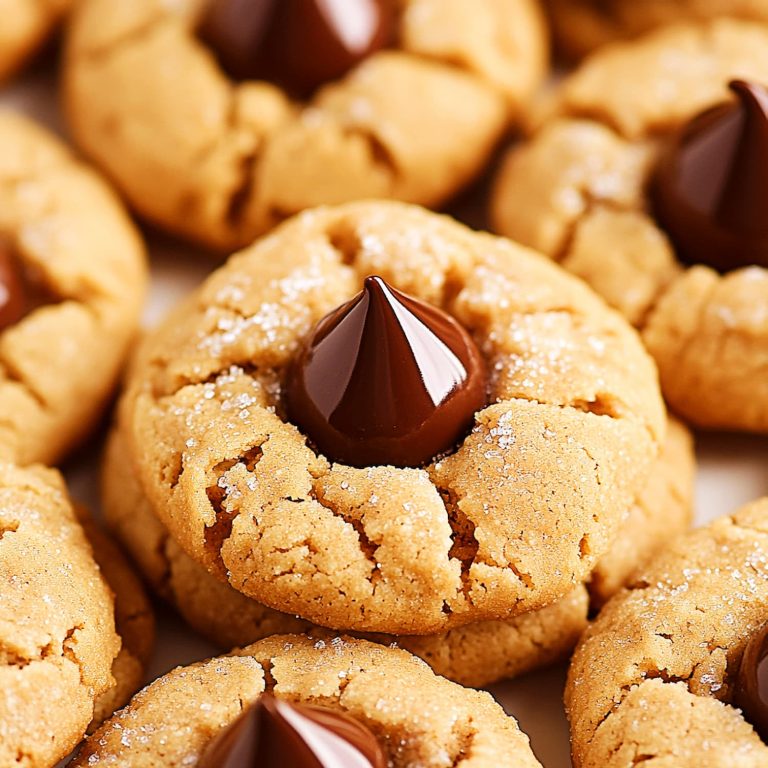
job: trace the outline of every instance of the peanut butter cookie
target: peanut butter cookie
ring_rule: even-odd
[[[566,690],[566,703],[571,724],[574,765],[578,768],[611,768],[639,764],[692,768],[728,766],[753,767],[768,765],[768,747],[754,729],[766,736],[765,683],[758,680],[758,672],[766,653],[766,623],[768,619],[768,500],[763,499],[684,537],[676,539],[633,578],[628,587],[608,602],[582,639],[573,660]]]
[[[22,116],[0,111],[0,246],[0,458],[21,464],[57,462],[93,428],[111,394],[123,359],[138,323],[146,279],[143,244],[116,197],[94,173],[79,163],[59,141]]]
[[[236,589],[270,607],[335,629],[426,635],[476,621],[509,618],[553,603],[586,579],[615,536],[623,515],[646,481],[664,436],[665,419],[654,368],[633,330],[585,286],[537,254],[414,207],[396,203],[363,203],[306,212],[232,259],[188,298],[146,342],[132,367],[120,420],[143,491],[174,539],[195,560]],[[478,408],[478,378],[487,377]]]
[[[544,17],[536,0],[349,0],[342,4],[300,0],[271,3],[261,0],[187,0],[171,3],[154,0],[83,0],[74,15],[65,62],[65,101],[74,137],[83,149],[105,169],[137,210],[163,227],[225,252],[242,247],[286,217],[311,206],[367,198],[393,198],[434,206],[450,197],[482,168],[509,120],[519,115],[546,71],[547,47]]]
[[[422,661],[401,650],[347,638],[316,641],[297,634],[272,637],[227,656],[176,669],[150,685],[86,741],[73,766],[113,765],[137,768],[223,765],[233,746],[263,768],[276,768],[298,747],[305,756],[314,752],[313,745],[324,744],[325,759],[316,758],[315,765],[339,765],[327,758],[338,750],[338,737],[344,732],[348,748],[365,749],[365,761],[358,759],[354,765],[397,768],[416,765],[489,767],[507,763],[526,768],[540,766],[518,726],[487,693],[466,689],[436,676]],[[255,733],[239,717],[254,717],[258,725]],[[308,728],[315,738],[305,739]]]
[[[595,54],[563,82],[556,91],[543,124],[531,140],[512,150],[503,163],[495,187],[492,209],[495,230],[542,251],[585,280],[639,328],[660,369],[663,392],[671,408],[689,422],[702,427],[768,432],[768,393],[762,373],[768,353],[768,237],[763,210],[768,201],[768,173],[759,159],[768,149],[768,63],[768,26],[731,20],[668,28]]]
[[[19,469],[9,464],[0,465],[0,765],[27,768],[48,768],[69,753],[82,737],[92,720],[100,714],[99,703],[114,687],[113,669],[122,644],[116,630],[112,595],[96,564],[58,472],[40,468]]]

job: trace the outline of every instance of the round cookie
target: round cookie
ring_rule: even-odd
[[[140,487],[120,429],[114,429],[107,445],[102,476],[102,502],[107,521],[154,589],[177,608],[191,627],[224,648],[240,647],[276,633],[313,631],[316,635],[318,628],[296,617],[267,608],[214,578],[180,549],[157,518]],[[367,637],[388,644],[393,642],[426,660],[437,674],[471,687],[482,687],[558,661],[569,653],[586,624],[588,602],[585,590],[580,587],[550,606],[504,621],[491,621],[471,624],[435,636]],[[684,531],[690,523],[695,462],[690,434],[678,421],[671,420],[666,441],[645,491],[638,496],[609,552],[601,558],[591,576],[589,587],[593,606],[599,606],[625,582],[633,570],[672,537]]]
[[[160,764],[172,768],[196,762],[216,733],[266,690],[292,702],[319,705],[344,712],[370,728],[393,768],[416,765],[485,767],[508,763],[527,768],[540,766],[516,724],[487,693],[466,689],[438,677],[421,661],[404,651],[344,637],[318,642],[297,634],[271,637],[228,656],[177,669],[150,685],[86,741],[73,765],[78,767],[105,763],[143,768]]]
[[[684,273],[672,244],[652,213],[649,185],[662,150],[679,130],[704,109],[729,100],[727,84],[733,77],[768,83],[768,26],[730,20],[660,30],[635,42],[619,44],[594,55],[563,82],[553,97],[547,119],[530,141],[512,150],[502,163],[493,193],[492,214],[495,230],[547,254],[587,282],[642,331],[645,342],[659,366],[663,392],[672,409],[689,422],[702,427],[768,432],[768,390],[761,372],[768,353],[768,279],[763,268],[737,271],[723,276],[698,266]]]
[[[104,578],[114,594],[115,628],[121,639],[121,648],[112,665],[113,687],[96,699],[93,720],[89,728],[90,733],[115,711],[125,704],[142,685],[153,649],[155,637],[155,622],[152,608],[144,587],[121,550],[109,536],[104,533],[83,508],[77,507],[76,512],[92,550],[93,556]]]
[[[610,42],[639,36],[655,28],[688,21],[700,21],[726,16],[764,23],[768,22],[768,2],[761,0],[670,0],[598,0],[547,0],[551,23],[558,48],[570,58],[580,58]]]
[[[69,9],[74,0],[0,0],[0,16],[3,20],[0,30],[0,83],[14,74],[47,39],[63,16]]]
[[[116,197],[94,173],[79,163],[59,141],[22,116],[4,111],[0,113],[0,144],[4,149],[0,158],[0,458],[22,464],[39,463],[54,464],[86,435],[96,423],[111,394],[128,347],[138,323],[146,280],[143,244]]]
[[[476,621],[507,618],[551,604],[584,580],[615,536],[621,517],[646,480],[663,438],[665,419],[654,367],[631,328],[580,282],[538,255],[505,240],[473,232],[450,220],[400,203],[360,203],[304,213],[229,261],[180,305],[144,344],[129,377],[121,419],[142,486],[158,516],[185,551],[217,576],[256,600],[323,625],[394,634],[429,634]],[[375,273],[417,298],[445,309],[474,336],[491,373],[490,405],[476,414],[472,432],[455,451],[421,469],[385,466],[360,468],[328,463],[281,414],[280,382],[302,339],[318,320],[357,292],[365,276]]]
[[[768,500],[763,499],[673,542],[636,575],[628,587],[608,602],[581,641],[572,662],[565,695],[571,726],[574,763],[577,768],[627,766],[642,761],[651,766],[673,765],[679,768],[730,766],[763,766],[768,760],[768,749],[732,702],[735,679],[747,641],[768,620]]]
[[[26,768],[47,768],[72,751],[97,713],[97,703],[114,685],[112,670],[122,645],[115,629],[112,595],[92,556],[91,549],[80,527],[59,474],[39,467],[22,469],[0,462],[0,661],[0,764]]]
[[[64,76],[65,102],[75,140],[107,172],[138,211],[162,227],[227,253],[241,247],[285,218],[307,207],[370,198],[393,198],[434,206],[446,200],[481,170],[510,118],[519,114],[546,71],[547,50],[545,21],[536,0],[405,0],[397,14],[397,47],[376,52],[342,79],[320,88],[307,102],[291,101],[285,92],[264,81],[232,81],[194,31],[206,7],[204,0],[169,3],[158,0],[83,0],[74,16],[68,41]]]

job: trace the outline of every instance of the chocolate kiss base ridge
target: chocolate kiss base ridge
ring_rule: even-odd
[[[736,96],[736,101],[709,109],[695,118],[686,126],[662,155],[651,185],[653,208],[657,219],[670,236],[681,259],[688,263],[703,263],[722,271],[749,265],[768,265],[768,91],[763,86],[734,80],[729,86]]]
[[[391,0],[210,0],[200,28],[200,36],[216,53],[224,68],[236,79],[263,79],[276,83],[295,95],[306,96],[324,83],[339,79],[364,59],[390,43],[394,33],[395,3]]]
[[[341,713],[325,708],[295,704],[264,694],[216,737],[204,754],[198,768],[386,768],[387,761],[373,734],[364,725]]]
[[[379,277],[367,277],[362,292],[319,322],[289,369],[286,391],[287,415],[328,459],[359,467],[383,465],[418,468],[456,445],[471,429],[475,413],[487,404],[487,373],[481,354],[466,330],[444,311],[398,292]]]

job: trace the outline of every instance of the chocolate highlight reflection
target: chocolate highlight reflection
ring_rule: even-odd
[[[321,320],[305,343],[290,369],[285,391],[288,416],[329,459],[360,467],[382,465],[418,468],[456,445],[472,427],[475,413],[487,403],[487,373],[481,354],[466,330],[444,311],[398,292],[379,277],[367,277],[362,293]]]
[[[324,83],[338,79],[369,55],[389,44],[394,32],[394,0],[210,0],[200,31],[201,36],[215,51],[225,69],[237,79],[264,79],[275,83],[298,95],[307,95]]]
[[[715,107],[694,118],[679,135],[662,156],[651,189],[655,215],[671,237],[681,259],[689,263],[704,263],[724,272],[745,265],[768,265],[768,92],[764,86],[737,80],[729,84],[736,98],[734,102]]]
[[[236,720],[219,734],[209,746],[199,764],[199,768],[342,768],[386,768],[387,760],[371,731],[359,722],[341,713],[325,708],[295,704],[264,694]]]

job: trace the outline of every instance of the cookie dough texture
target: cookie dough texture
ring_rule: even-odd
[[[609,601],[581,641],[571,664],[565,698],[571,724],[574,763],[579,768],[609,768],[638,764],[684,768],[756,767],[768,765],[768,748],[731,703],[731,687],[747,640],[768,619],[768,499],[763,499],[684,537],[677,539],[634,577],[630,585]]]
[[[202,0],[83,0],[74,16],[68,42],[64,78],[65,101],[73,134],[79,145],[105,169],[139,212],[168,229],[228,253],[245,245],[283,219],[307,207],[365,198],[395,198],[432,206],[447,200],[482,168],[511,116],[519,115],[545,72],[547,55],[545,23],[536,0],[404,0],[398,30],[399,48],[374,54],[342,80],[322,88],[307,104],[292,103],[284,93],[266,82],[231,82],[193,31],[203,6]]]
[[[47,39],[72,4],[74,0],[0,0],[0,17],[4,21],[0,27],[0,83],[14,74]]]
[[[240,591],[269,606],[338,629],[426,635],[475,621],[510,617],[554,603],[585,579],[614,537],[623,514],[644,483],[663,439],[665,419],[654,368],[633,330],[585,286],[543,258],[505,240],[472,232],[448,219],[400,203],[363,203],[306,212],[232,259],[188,298],[144,344],[129,378],[121,419],[144,493],[173,537],[192,558]],[[321,317],[360,290],[363,277],[377,273],[401,290],[448,310],[474,335],[492,371],[491,404],[476,415],[474,430],[454,453],[424,469],[356,468],[330,463],[307,445],[305,437],[281,418],[280,379],[303,337]]]
[[[764,0],[661,0],[555,0],[547,0],[554,36],[559,50],[571,58],[579,58],[610,42],[639,36],[654,29],[684,22],[704,21],[721,17],[731,17],[768,24],[768,2]]]
[[[617,44],[590,57],[555,93],[547,119],[530,141],[515,148],[505,157],[495,184],[492,206],[494,229],[548,255],[589,284],[643,332],[644,338],[659,367],[664,394],[672,410],[698,426],[768,432],[768,402],[759,372],[768,353],[766,315],[768,311],[768,273],[756,268],[721,277],[700,267],[685,273],[676,259],[672,245],[651,215],[647,189],[661,143],[700,110],[727,99],[726,84],[732,77],[768,82],[768,26],[730,20],[665,29],[631,43]],[[689,302],[690,294],[697,296],[698,311]]]
[[[142,685],[154,645],[155,633],[154,613],[141,581],[134,571],[123,553],[111,538],[102,531],[84,509],[80,508],[75,510],[92,549],[93,556],[114,596],[115,628],[121,639],[121,648],[112,665],[113,687],[96,699],[94,716],[89,730],[94,730],[101,722],[126,703]]]
[[[292,701],[335,708],[348,714],[372,729],[393,768],[420,765],[450,768],[465,766],[484,768],[501,764],[532,768],[540,765],[516,724],[487,693],[468,690],[434,675],[425,664],[406,652],[349,638],[315,641],[299,635],[283,635],[266,639],[227,657],[221,657],[170,672],[137,695],[129,705],[87,740],[73,766],[109,765],[136,768],[174,768],[193,764],[219,729],[235,719],[241,710],[266,690]]]
[[[47,768],[71,752],[96,714],[95,703],[114,686],[112,668],[122,645],[115,629],[112,594],[102,576],[69,501],[62,480],[56,472],[40,468],[21,469],[0,462],[0,765],[24,768]]]
[[[125,546],[155,591],[176,607],[190,626],[224,649],[243,646],[277,633],[312,632],[312,637],[328,637],[326,632],[306,621],[266,607],[215,578],[182,551],[158,520],[140,487],[122,436],[116,430],[110,438],[105,459],[103,477],[103,503],[108,523]],[[568,655],[586,625],[589,600],[586,589],[580,586],[551,606],[505,621],[473,623],[438,635],[408,636],[370,635],[366,638],[388,645],[395,644],[425,659],[437,674],[465,685],[480,687],[559,661]]]
[[[61,143],[26,118],[0,110],[0,238],[7,240],[26,268],[52,299],[0,333],[0,458],[21,464],[57,462],[92,429],[110,395],[129,343],[137,325],[145,286],[144,250],[137,232],[114,195],[94,173],[76,161]]]

